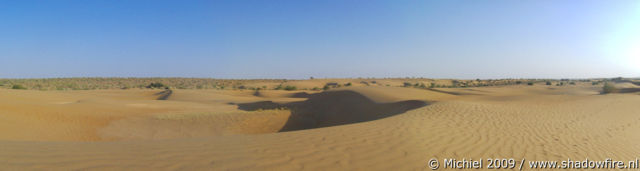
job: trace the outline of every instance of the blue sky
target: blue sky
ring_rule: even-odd
[[[526,0],[522,1],[502,0],[394,1],[350,1],[346,0],[324,1],[135,1],[98,0],[92,1],[28,1],[0,1],[0,78],[87,77],[200,77],[223,78],[287,78],[291,79],[335,77],[414,77],[474,79],[479,78],[547,78],[624,77],[640,77],[640,1]]]

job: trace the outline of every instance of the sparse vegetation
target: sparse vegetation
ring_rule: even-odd
[[[339,86],[341,85],[336,82],[330,82],[326,83],[324,87],[327,88],[324,90],[328,90],[330,88],[334,88],[341,87]]]
[[[159,82],[156,82],[152,83],[145,87],[148,88],[163,88],[167,87],[163,84]]]
[[[22,90],[27,89],[27,88],[21,85],[15,84],[17,85],[13,85],[12,88],[13,89],[18,89]]]
[[[613,93],[616,91],[617,91],[617,90],[613,84],[608,82],[606,82],[603,87],[602,93],[604,94]]]
[[[282,83],[283,80],[270,79],[252,80],[232,80],[220,79],[198,78],[101,78],[58,78],[36,79],[0,79],[0,83],[4,84],[1,88],[13,88],[10,86],[18,84],[28,89],[33,90],[86,90],[109,89],[144,89],[153,83],[162,83],[165,87],[169,87],[179,89],[221,89],[224,87],[231,87],[234,85],[247,85],[253,83],[263,83],[267,84]]]
[[[552,85],[551,81],[546,81],[546,85]]]
[[[360,83],[365,85],[368,86],[369,86],[369,82],[365,81],[361,81]]]
[[[273,89],[275,90],[279,90],[283,89],[283,88],[282,84],[281,84],[277,86]]]
[[[283,88],[283,89],[287,91],[290,91],[297,90],[297,87],[296,86],[292,86],[288,85]]]
[[[460,83],[460,81],[458,80],[453,80],[451,81],[452,85],[449,87],[458,87]]]
[[[238,90],[247,89],[254,90],[258,88],[265,90],[269,89],[284,90],[287,80],[265,79],[267,80],[231,80],[217,79],[195,78],[49,78],[47,79],[0,79],[0,88],[4,88],[11,89],[13,85],[21,85],[23,88],[31,90],[58,90],[62,91],[73,90],[119,89],[135,89],[158,88],[164,88],[168,87],[178,89],[228,89],[230,88]],[[526,85],[553,83],[549,85],[576,85],[578,81],[583,82],[590,82],[594,85],[599,85],[605,81],[620,80],[620,78],[608,79],[595,79],[573,80],[563,79],[553,80],[547,79],[543,80],[537,79],[500,79],[472,80],[449,80],[452,82],[438,84],[436,80],[432,79],[418,78],[385,78],[395,83],[375,81],[377,83],[372,85],[373,81],[357,80],[363,84],[366,83],[370,86],[399,86],[409,87],[420,88],[456,88],[473,87],[496,86],[504,86],[522,84],[528,84]],[[323,86],[318,86],[317,90],[323,89],[326,90],[346,86],[354,86],[354,82],[346,82],[328,82]],[[313,90],[313,86],[309,87],[297,87],[296,90]]]
[[[408,82],[404,82],[403,85],[405,87],[411,87],[412,85],[412,84]]]

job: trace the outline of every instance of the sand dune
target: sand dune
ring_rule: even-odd
[[[410,100],[391,103],[377,103],[362,95],[354,91],[346,90],[337,90],[308,95],[308,100],[300,102],[295,102],[280,104],[269,101],[265,101],[249,103],[238,104],[238,109],[252,111],[261,110],[278,109],[283,108],[291,110],[291,114],[287,120],[286,124],[282,127],[281,131],[290,131],[317,128],[355,123],[374,120],[383,118],[406,112],[406,111],[427,105],[426,101]]]
[[[167,94],[157,90],[57,91],[34,91],[0,90],[0,140],[0,167],[9,170],[198,170],[424,170],[430,158],[482,158],[501,157],[534,160],[549,160],[577,158],[632,160],[640,153],[640,118],[639,111],[640,96],[634,93],[599,95],[599,87],[580,85],[571,87],[537,86],[506,86],[502,87],[421,89],[379,86],[355,86],[324,91],[265,91],[199,90],[175,90],[164,100],[155,100]]]

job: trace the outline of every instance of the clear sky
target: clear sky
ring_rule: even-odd
[[[27,0],[23,1],[0,1],[0,78],[87,77],[201,77],[224,78],[286,78],[290,79],[336,77],[414,77],[474,79],[479,78],[573,78],[596,77],[640,77],[640,1],[634,0],[588,1],[576,0],[486,0],[406,1],[402,0],[372,1],[327,0],[255,1],[236,0],[222,1],[162,1],[110,0],[46,1]]]

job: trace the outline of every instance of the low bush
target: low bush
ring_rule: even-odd
[[[23,90],[27,89],[27,88],[21,85],[15,84],[17,85],[13,85],[12,88],[13,89],[18,89]]]
[[[290,86],[288,85],[284,87],[284,90],[289,91],[297,90],[297,87],[295,86]]]
[[[277,86],[273,89],[275,90],[279,90],[283,89],[283,86],[281,84]]]
[[[152,83],[145,87],[150,88],[163,88],[167,87],[163,84],[159,82],[156,82]]]
[[[608,82],[606,82],[603,87],[603,89],[602,93],[605,94],[612,93],[616,91],[617,90],[613,84]]]

